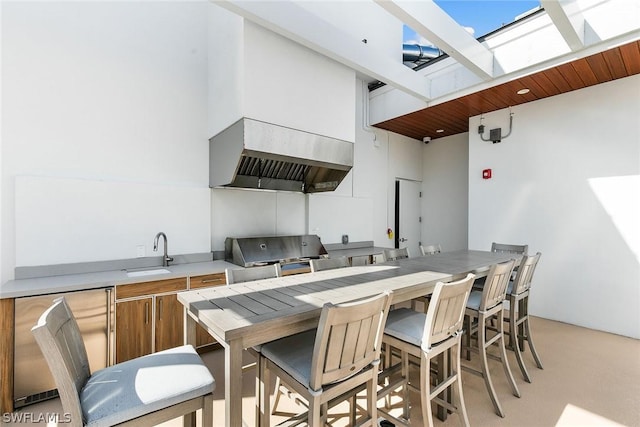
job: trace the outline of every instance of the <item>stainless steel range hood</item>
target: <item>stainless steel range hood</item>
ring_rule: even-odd
[[[353,143],[251,119],[243,118],[210,139],[210,187],[224,186],[261,189],[295,191],[308,193],[334,191],[353,166]]]

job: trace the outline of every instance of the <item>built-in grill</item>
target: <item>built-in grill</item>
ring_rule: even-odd
[[[225,241],[225,260],[243,267],[250,267],[277,263],[281,263],[283,270],[300,268],[309,265],[309,259],[318,258],[326,256],[327,252],[317,235],[298,235],[294,236],[272,236],[237,238],[228,237]]]

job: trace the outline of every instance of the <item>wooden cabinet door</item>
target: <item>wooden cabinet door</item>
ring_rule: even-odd
[[[155,345],[155,352],[178,346],[183,345],[184,341],[183,335],[184,313],[184,306],[178,302],[176,294],[163,295],[156,296]]]
[[[152,297],[116,303],[116,326],[115,345],[116,363],[118,363],[151,353],[152,349],[153,317],[152,309],[153,305],[153,301]]]

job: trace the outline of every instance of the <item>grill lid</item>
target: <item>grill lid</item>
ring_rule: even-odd
[[[327,252],[317,235],[298,235],[296,236],[275,236],[236,238],[227,237],[225,241],[225,260],[232,263],[245,267],[250,267],[267,263],[300,261],[311,258],[318,258],[323,255],[327,255]]]

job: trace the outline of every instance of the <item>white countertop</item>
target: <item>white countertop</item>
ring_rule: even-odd
[[[53,276],[36,278],[13,280],[7,282],[0,286],[0,299],[21,297],[104,288],[111,287],[115,285],[146,282],[181,277],[194,276],[224,272],[226,268],[243,268],[234,264],[221,260],[213,261],[170,265],[166,267],[151,267],[147,269],[168,269],[171,273],[158,274],[135,277],[128,277],[125,270],[118,270],[88,273]]]

